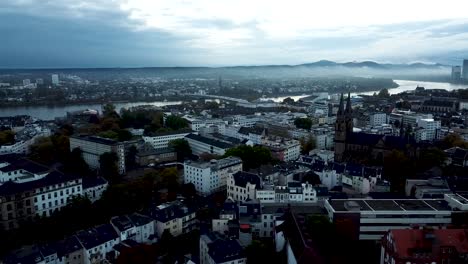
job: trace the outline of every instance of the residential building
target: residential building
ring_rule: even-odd
[[[162,163],[166,162],[170,162],[177,161],[177,153],[174,148],[154,149],[150,144],[146,143],[142,145],[144,146],[139,147],[135,157],[135,161],[138,165],[143,166],[153,165]]]
[[[419,120],[418,121],[418,127],[415,131],[415,135],[416,141],[432,141],[437,139],[438,137],[438,133],[440,133],[441,126],[441,122],[440,120],[428,119],[421,119]]]
[[[0,186],[0,225],[6,230],[17,228],[22,221],[30,220],[37,215],[40,216],[50,216],[54,211],[59,210],[70,202],[72,197],[82,195],[82,179],[72,175],[66,175],[56,171],[52,171],[42,178],[24,182],[8,181]]]
[[[262,145],[270,149],[272,155],[279,160],[285,162],[294,161],[298,159],[300,155],[300,149],[301,151],[300,143],[298,140],[282,138],[283,137],[276,137],[274,138],[270,138],[263,140]]]
[[[176,236],[187,233],[193,230],[198,228],[197,225],[196,212],[194,208],[190,208],[178,201],[174,201],[176,202],[167,203],[151,208],[147,214],[155,220],[155,231],[160,239],[165,230],[167,230],[174,236]]]
[[[90,168],[99,169],[100,166],[99,159],[101,155],[107,152],[112,152],[116,154],[118,159],[117,164],[118,169],[120,174],[125,174],[125,148],[124,143],[109,139],[95,136],[88,136],[82,135],[80,136],[70,136],[70,151],[76,148],[80,148],[82,151],[83,158]]]
[[[118,251],[114,250],[114,246],[120,243],[120,239],[119,235],[111,224],[104,224],[99,226],[78,232],[76,236],[80,242],[84,249],[84,257],[82,263],[86,264],[97,263],[115,260],[118,255]]]
[[[247,259],[243,248],[237,240],[233,239],[227,238],[217,233],[208,233],[200,236],[200,264],[232,264],[234,263],[239,264],[243,264],[247,262]]]
[[[388,231],[382,240],[381,247],[381,251],[380,264],[407,263],[468,263],[468,229],[397,229]]]
[[[83,189],[83,195],[88,198],[91,202],[96,202],[94,201],[100,200],[105,190],[107,190],[108,186],[108,181],[101,177],[83,177],[82,181]]]
[[[191,130],[185,130],[181,131],[174,131],[163,133],[158,133],[154,135],[148,136],[144,136],[142,137],[145,142],[151,144],[152,147],[156,149],[167,149],[169,146],[170,141],[172,141],[178,139],[184,139],[185,137],[186,136],[192,132]]]
[[[13,154],[29,154],[30,146],[35,143],[36,140],[41,137],[46,137],[51,135],[51,131],[48,127],[35,124],[26,124],[19,128],[16,132],[15,138],[15,142],[11,144],[0,145],[0,155]]]
[[[447,201],[440,199],[332,199],[325,201],[325,209],[327,210],[330,221],[338,225],[346,225],[348,230],[354,238],[361,240],[380,240],[385,233],[392,229],[400,229],[416,227],[422,227],[443,228],[452,223],[452,209],[448,206]]]
[[[129,239],[136,241],[138,243],[150,243],[155,241],[155,220],[147,216],[136,213],[133,214],[121,216],[112,217],[110,221],[111,224],[117,232],[120,238],[120,242]]]
[[[220,141],[215,139],[209,138],[194,134],[188,134],[185,138],[188,142],[194,155],[199,155],[205,153],[213,154],[218,155],[224,155],[227,149],[234,147],[234,145]]]
[[[459,108],[457,108],[461,111],[462,110],[468,110],[468,101],[464,100],[460,100],[462,101],[459,101]]]
[[[443,100],[439,100],[435,99],[431,98],[432,99],[424,101],[420,109],[421,111],[426,112],[453,112],[457,110],[456,103],[453,101]]]
[[[227,185],[227,180],[229,176],[237,172],[242,171],[242,160],[236,157],[229,157],[219,160],[213,160],[209,162],[202,162],[186,161],[184,164],[184,182],[194,184],[196,191],[202,195],[208,195],[218,191],[225,190]]]
[[[262,188],[261,178],[256,174],[240,171],[228,176],[227,183],[227,194],[228,198],[231,198],[236,201],[242,201],[251,200],[255,199],[256,190]]]
[[[467,167],[468,165],[468,149],[466,149],[458,147],[454,147],[443,151],[446,153],[447,157],[447,164],[448,164],[461,167]]]
[[[315,190],[311,184],[305,183],[294,182],[290,182],[285,186],[280,186],[264,185],[263,189],[256,189],[256,197],[262,204],[273,203],[289,204],[294,203],[298,204],[305,203],[317,203],[317,194]]]
[[[385,113],[378,112],[370,114],[369,115],[369,123],[371,127],[382,125],[387,123],[387,114]]]
[[[214,126],[218,126],[219,130],[219,134],[220,132],[222,135],[226,125],[226,122],[220,119],[214,119],[196,118],[188,116],[183,117],[188,120],[191,129],[198,132],[202,127]]]

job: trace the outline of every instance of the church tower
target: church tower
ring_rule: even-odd
[[[340,102],[335,125],[335,136],[334,140],[335,144],[335,153],[334,157],[336,162],[343,162],[345,158],[344,156],[346,151],[347,140],[348,140],[350,135],[353,131],[353,125],[352,108],[350,94],[349,92],[346,104],[346,109],[344,106],[344,101],[343,94],[341,94]]]

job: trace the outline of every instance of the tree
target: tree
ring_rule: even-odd
[[[169,142],[169,147],[173,147],[176,152],[178,161],[184,161],[184,160],[192,155],[192,151],[189,144],[187,140],[183,139],[177,139]]]
[[[100,174],[107,179],[111,181],[116,180],[119,173],[117,164],[118,160],[117,154],[113,152],[105,152],[99,157],[100,169]]]
[[[288,97],[283,100],[283,104],[291,104],[295,102],[294,99],[290,98],[292,97]]]
[[[390,96],[388,89],[384,88],[385,89],[380,90],[378,94],[378,97],[383,98],[389,98]]]
[[[51,164],[54,160],[55,156],[54,155],[55,150],[54,145],[50,137],[41,137],[36,139],[35,143],[30,146],[30,155],[31,159],[44,164]]]
[[[82,153],[84,152],[79,148],[74,148],[70,153],[68,158],[64,164],[64,168],[65,172],[74,173],[78,174],[82,176],[89,176],[91,175],[91,171],[88,165],[83,158]]]
[[[103,115],[106,117],[110,117],[116,114],[117,114],[116,111],[115,105],[112,104],[112,103],[108,103],[102,106]]]
[[[170,116],[168,116],[165,121],[165,126],[174,130],[178,130],[183,128],[187,128],[188,127],[188,123],[186,119],[176,116],[172,115]]]
[[[248,245],[245,249],[245,251],[247,259],[247,263],[278,263],[275,258],[275,253],[276,253],[272,243],[267,243],[263,241],[257,240],[253,240],[250,245]]]
[[[301,148],[301,152],[303,155],[307,155],[310,151],[316,148],[316,142],[314,137],[310,136],[306,139],[307,138],[301,138],[300,140]]]
[[[0,146],[3,145],[13,144],[15,141],[15,133],[11,130],[3,130],[5,131],[0,131]]]
[[[215,154],[207,153],[203,153],[199,155],[200,160],[203,161],[209,161],[214,159],[218,159],[222,157],[220,156]]]
[[[273,158],[269,149],[265,147],[256,145],[257,146],[252,146],[242,145],[226,150],[224,157],[235,156],[241,158],[243,162],[243,166],[244,170],[247,170],[257,168],[261,166],[272,162]]]
[[[468,148],[468,142],[467,142],[457,134],[456,134],[453,133],[448,135],[442,140],[443,148],[459,147],[464,148]]]
[[[308,118],[296,118],[294,122],[295,126],[298,128],[300,128],[310,130],[310,129],[312,125],[312,120]]]
[[[309,184],[316,185],[321,184],[321,181],[319,175],[318,175],[312,171],[308,171],[302,178],[302,181],[303,183],[308,182]]]
[[[384,164],[383,168],[384,176],[390,181],[391,187],[392,192],[404,193],[406,180],[405,175],[410,175],[415,173],[413,164],[409,157],[405,155],[402,151],[397,150],[393,150],[391,153],[384,157]]]
[[[131,145],[127,152],[126,150],[125,163],[128,168],[134,168],[136,165],[136,155],[138,152],[137,147],[133,145]]]

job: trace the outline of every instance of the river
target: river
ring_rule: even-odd
[[[81,104],[77,105],[50,106],[32,106],[12,107],[0,108],[0,116],[28,115],[32,117],[44,120],[52,120],[57,117],[64,117],[68,111],[69,112],[87,109],[93,109],[101,111],[102,104]],[[182,103],[182,101],[177,101],[165,102],[160,101],[156,102],[142,102],[120,103],[115,103],[116,110],[119,112],[121,108],[126,108],[143,105],[163,106],[170,105],[177,105]]]
[[[393,80],[400,86],[396,88],[388,89],[390,94],[397,94],[405,91],[414,90],[417,86],[421,86],[427,89],[444,89],[450,91],[458,89],[464,89],[468,88],[468,85],[456,84],[447,83],[441,82],[431,82],[419,81],[397,80]],[[302,94],[304,95],[290,96],[284,96],[264,98],[260,99],[266,101],[271,100],[275,102],[282,102],[286,98],[290,97],[295,100],[298,100],[305,97],[310,96],[310,94]],[[355,96],[359,94],[366,95],[374,95],[372,94],[377,93],[382,89],[377,89],[379,90],[367,91],[369,92],[352,93],[352,96]]]
[[[62,117],[66,115],[66,112],[69,112],[87,109],[92,109],[101,110],[101,104],[81,104],[79,105],[51,106],[34,106],[12,107],[0,108],[0,116],[4,116],[27,115],[44,120],[51,120],[57,117]],[[450,91],[457,89],[464,89],[468,88],[468,85],[433,82],[414,81],[400,80],[394,80],[400,86],[389,90],[390,95],[410,90],[414,90],[417,86],[422,86],[428,89],[445,89]],[[122,103],[115,103],[116,109],[118,112],[122,108],[127,108],[135,106],[143,105],[164,106],[181,104],[181,101],[164,102],[158,101],[160,102],[144,102]],[[265,98],[261,100],[272,100],[276,102],[282,102],[285,98],[290,97],[296,100],[309,96],[310,95],[304,94],[303,95],[291,96],[284,96]],[[380,88],[378,90],[354,94],[352,95],[361,94],[371,95],[375,92],[379,93]]]

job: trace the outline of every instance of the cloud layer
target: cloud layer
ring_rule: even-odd
[[[297,0],[282,1],[260,0],[171,0],[165,1],[141,0],[13,0],[6,3],[0,3],[0,33],[2,40],[0,47],[0,67],[6,68],[41,67],[128,67],[151,66],[208,66],[278,64],[298,64],[323,59],[342,61],[365,60],[400,63],[418,61],[457,64],[468,54],[468,19],[466,15],[468,4],[464,1],[449,0],[443,1],[374,1],[366,0],[344,1],[333,0],[323,1]]]

